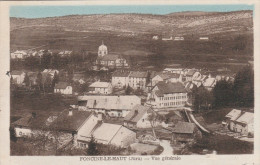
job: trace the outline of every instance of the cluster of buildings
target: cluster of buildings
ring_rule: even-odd
[[[47,49],[35,50],[31,49],[29,50],[17,50],[10,53],[11,60],[12,59],[24,59],[28,57],[41,57],[45,54],[49,54],[51,55],[55,53],[58,53],[56,54],[62,57],[71,56],[73,52],[74,51],[68,50],[57,51],[55,50],[45,50]]]

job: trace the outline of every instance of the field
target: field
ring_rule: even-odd
[[[143,66],[152,68],[158,66],[160,69],[168,66],[172,64],[180,64],[185,67],[190,67],[210,68],[214,70],[221,68],[227,68],[228,70],[235,71],[241,67],[247,65],[249,61],[253,61],[253,36],[251,33],[235,34],[228,36],[220,37],[216,36],[212,36],[209,41],[201,41],[191,38],[187,38],[187,40],[181,41],[170,41],[152,40],[150,35],[126,36],[111,32],[85,32],[67,31],[50,27],[30,27],[11,31],[11,50],[24,49],[26,50],[34,48],[43,49],[50,49],[54,51],[67,50],[72,50],[76,52],[87,51],[96,53],[99,45],[104,41],[105,45],[107,44],[109,53],[116,52],[121,54],[127,58],[135,57],[137,62],[138,63]]]

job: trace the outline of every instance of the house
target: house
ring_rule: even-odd
[[[174,108],[181,107],[185,106],[186,103],[188,98],[187,95],[187,91],[182,83],[178,82],[177,83],[165,82],[160,82],[158,83],[157,83],[150,93],[148,93],[147,101],[146,104],[154,107],[155,108],[161,109],[162,108]]]
[[[163,35],[162,37],[162,41],[169,41],[173,40],[173,37],[169,35]]]
[[[100,94],[111,94],[112,92],[112,87],[111,83],[107,82],[102,82],[98,81],[93,83],[89,86],[90,90],[89,93]]]
[[[210,77],[208,77],[203,83],[203,85],[205,88],[206,89],[209,91],[210,91],[215,87],[216,83],[217,83],[216,78]]]
[[[240,116],[241,116],[242,112],[241,110],[234,109],[228,113],[225,117],[225,121],[224,121],[221,123],[227,126],[228,126],[229,129],[233,131],[235,130],[235,125],[234,121]]]
[[[93,136],[97,142],[98,143],[109,145],[113,145],[119,147],[126,148],[136,141],[136,133],[133,131],[121,125],[114,124],[108,123],[103,123],[93,132]]]
[[[23,84],[26,73],[22,71],[14,70],[15,71],[11,71],[10,75],[11,73],[12,82],[16,84],[21,85]]]
[[[181,68],[166,68],[162,71],[165,72],[167,72],[179,74],[184,74],[183,71],[183,69]]]
[[[159,82],[163,81],[174,82],[182,82],[182,75],[174,73],[160,72],[159,73],[155,73],[152,78],[150,83],[148,84],[147,85],[149,91],[152,87],[153,87]]]
[[[131,71],[129,75],[129,86],[134,89],[140,89],[145,90],[146,86],[147,79],[148,77],[148,72],[138,71]]]
[[[55,83],[54,92],[54,93],[58,93],[66,95],[68,95],[72,94],[72,86],[71,86],[66,82],[60,82],[56,84]]]
[[[249,134],[253,135],[254,133],[254,113],[248,112],[244,112],[239,118],[235,120],[235,127],[234,131],[240,133],[241,135],[245,135],[248,136]]]
[[[18,51],[20,50],[16,50],[16,51],[11,53],[11,59],[23,59],[28,56],[26,51],[22,50]]]
[[[190,142],[194,141],[195,135],[196,137],[196,127],[194,123],[184,122],[180,121],[172,128],[169,129],[172,131],[172,141],[175,143],[179,142],[184,143]]]
[[[120,88],[127,87],[129,82],[129,77],[130,71],[122,70],[117,70],[113,72],[112,77],[112,86],[118,88]]]
[[[102,44],[99,46],[98,51],[98,57],[102,57],[108,54],[108,50],[106,44],[105,46],[102,40]]]
[[[151,107],[140,105],[136,105],[124,118],[124,126],[131,128],[150,128],[151,126],[151,124],[149,120],[148,121],[148,117],[150,113],[154,113]]]
[[[135,105],[140,104],[141,104],[141,98],[138,98],[140,97],[134,95],[118,96],[102,95],[104,96],[98,95],[85,95],[83,96],[79,96],[78,99],[78,104],[79,110],[88,111],[94,111],[98,113],[103,113],[101,114],[107,115],[111,117],[124,117],[132,110]]]
[[[187,82],[188,81],[191,81],[197,78],[198,77],[202,76],[201,75],[199,71],[195,69],[191,69],[186,73],[185,77]]]
[[[38,73],[34,72],[28,72],[27,74],[29,78],[30,86],[34,86],[37,85],[37,77]]]

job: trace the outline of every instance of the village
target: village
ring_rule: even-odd
[[[60,69],[53,67],[47,67],[40,70],[11,70],[10,74],[11,84],[11,103],[15,105],[11,107],[11,135],[15,140],[14,145],[20,141],[27,142],[29,147],[42,148],[38,154],[52,153],[50,154],[59,154],[85,155],[87,150],[87,155],[109,154],[122,155],[149,155],[198,154],[215,154],[221,152],[216,148],[203,145],[193,151],[195,146],[204,139],[208,138],[224,136],[226,141],[234,141],[243,145],[251,147],[253,143],[254,131],[254,108],[240,108],[236,106],[229,106],[231,101],[225,104],[229,107],[224,110],[214,110],[218,103],[227,101],[231,97],[224,87],[235,84],[238,73],[216,74],[204,68],[185,68],[179,65],[158,70],[136,69],[129,60],[119,53],[109,53],[109,49],[102,40],[101,46],[97,46],[97,53],[87,65],[87,73],[83,69],[77,70],[77,65],[71,66],[72,70]],[[48,59],[51,64],[55,62],[54,56],[73,58],[71,50],[65,50],[55,53],[48,49],[23,51],[19,50],[11,52],[11,60],[22,63],[32,58],[39,60],[41,64]],[[208,114],[219,119],[211,124],[206,122]],[[100,150],[95,152],[88,149],[96,145]],[[252,65],[248,64],[249,71],[253,71]],[[185,38],[175,37],[174,40],[182,40]],[[200,40],[208,40],[208,37],[201,37]],[[152,40],[157,40],[159,36],[153,36]],[[173,38],[163,40],[173,40]]]

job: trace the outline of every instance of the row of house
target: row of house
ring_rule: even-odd
[[[74,147],[79,148],[85,148],[92,137],[99,143],[108,145],[112,145],[124,148],[135,142],[136,138],[136,133],[125,127],[121,125],[114,124],[108,123],[104,123],[100,114],[96,114],[92,112],[85,111],[71,110],[65,110],[59,114],[51,115],[39,115],[35,114],[29,115],[20,119],[12,124],[15,130],[16,137],[39,137],[39,135],[46,136],[58,144],[58,149],[69,144],[73,144]]]
[[[49,54],[51,55],[55,53],[56,53],[60,56],[62,57],[71,56],[73,52],[74,51],[66,50],[59,51],[51,50],[42,49],[40,50],[17,50],[10,53],[11,60],[12,59],[24,59],[31,56],[34,57],[41,57],[45,54]]]

